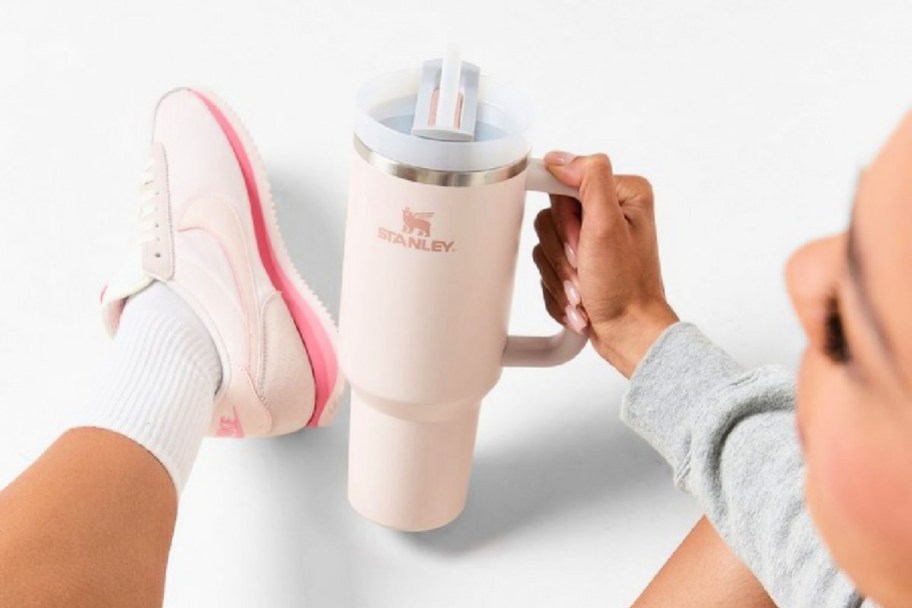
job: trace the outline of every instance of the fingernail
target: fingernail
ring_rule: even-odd
[[[577,268],[577,260],[576,255],[573,249],[569,244],[565,243],[564,248],[567,259],[571,266],[575,269]]]
[[[581,303],[581,299],[577,289],[573,283],[569,280],[563,281],[564,290],[570,304],[576,306]]]
[[[582,334],[587,324],[579,311],[575,306],[569,305],[565,309],[566,317],[571,327],[577,334]]]
[[[577,156],[569,152],[559,151],[551,151],[544,156],[544,162],[549,165],[562,166],[570,165]]]

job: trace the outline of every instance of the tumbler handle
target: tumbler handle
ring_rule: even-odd
[[[579,334],[565,327],[559,333],[549,336],[521,336],[509,335],[503,352],[502,365],[506,367],[548,367],[563,364],[577,355],[584,347],[588,341],[588,336]],[[567,186],[558,181],[547,169],[541,159],[530,159],[526,177],[526,190],[568,196],[579,199],[579,190]]]

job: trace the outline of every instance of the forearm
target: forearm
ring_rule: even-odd
[[[697,524],[666,563],[636,602],[633,608],[665,608],[671,606],[678,608],[777,608],[751,571],[745,566],[719,536],[705,516]]]
[[[636,370],[622,409],[622,419],[655,447],[673,468],[675,484],[696,498],[721,536],[751,569],[779,606],[858,606],[861,602],[849,581],[838,572],[817,535],[803,501],[804,469],[794,425],[794,378],[788,373],[772,366],[748,372],[710,342],[693,326],[679,323],[663,333]]]

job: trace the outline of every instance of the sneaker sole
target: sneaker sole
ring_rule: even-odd
[[[248,194],[260,259],[273,285],[282,295],[300,335],[311,363],[315,384],[315,404],[313,414],[305,427],[320,427],[329,425],[336,415],[340,398],[345,386],[336,355],[336,326],[327,308],[299,274],[289,255],[279,227],[276,211],[264,165],[253,140],[240,120],[230,107],[210,92],[190,89],[204,104],[221,127],[231,145],[243,175]]]

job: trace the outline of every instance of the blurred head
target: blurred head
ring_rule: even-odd
[[[912,604],[912,116],[910,112],[860,179],[849,229],[844,233],[808,244],[793,255],[787,270],[789,291],[808,338],[798,381],[798,424],[807,465],[806,495],[811,514],[835,559],[864,593],[888,607]]]

